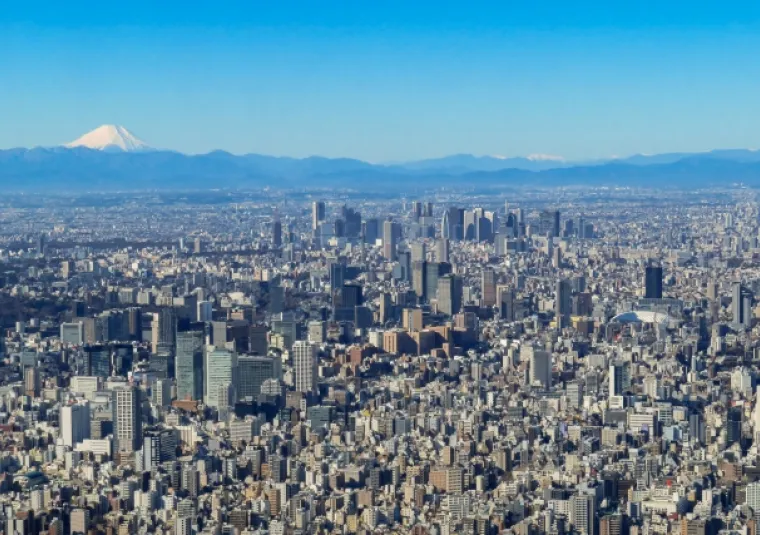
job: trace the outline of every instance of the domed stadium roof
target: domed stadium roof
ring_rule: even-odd
[[[667,324],[670,319],[668,315],[660,312],[647,311],[641,310],[643,311],[630,311],[619,314],[612,319],[612,321],[622,323],[636,323],[659,324]]]

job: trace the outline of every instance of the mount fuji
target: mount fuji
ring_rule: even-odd
[[[136,152],[152,150],[147,144],[138,138],[122,126],[114,125],[103,125],[87,133],[74,141],[63,145],[68,148],[72,148],[83,147],[95,150],[114,152]]]

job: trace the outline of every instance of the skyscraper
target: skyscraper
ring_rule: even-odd
[[[734,328],[746,330],[752,327],[752,301],[753,297],[750,291],[739,282],[734,282],[732,289],[732,305],[733,322]]]
[[[449,240],[446,238],[442,238],[437,241],[436,247],[436,261],[440,263],[442,262],[449,263]]]
[[[385,221],[383,224],[383,255],[386,260],[393,261],[397,259],[396,245],[397,247],[396,238],[396,233],[394,227],[394,222],[390,221]]]
[[[572,295],[571,286],[568,280],[564,279],[560,279],[557,283],[556,289],[555,306],[555,316],[558,330],[568,326],[572,307]]]
[[[141,391],[135,387],[129,386],[119,388],[115,390],[115,435],[118,451],[124,453],[132,453],[141,447],[142,441],[142,420]]]
[[[493,269],[487,268],[482,271],[481,278],[482,306],[487,307],[493,307],[496,303],[496,276]]]
[[[320,224],[325,218],[325,203],[321,201],[314,201],[312,204],[312,230],[315,231],[317,230]]]
[[[177,323],[177,315],[176,310],[172,307],[163,307],[154,316],[152,327],[153,340],[152,349],[154,353],[168,353],[175,354],[176,335]]]
[[[293,357],[295,377],[295,387],[297,391],[308,393],[312,393],[316,391],[317,385],[317,346],[312,343],[304,341],[298,341],[293,344]]]
[[[545,210],[541,212],[539,220],[539,232],[541,236],[547,236],[552,238],[560,236],[560,212],[558,211]]]
[[[648,265],[645,270],[645,297],[652,299],[662,299],[663,274],[663,270],[661,266]]]
[[[438,279],[438,288],[437,296],[439,312],[448,315],[453,315],[458,313],[461,309],[462,297],[462,285],[461,280],[458,276],[451,274],[446,274]]]
[[[73,404],[63,406],[60,411],[60,431],[62,440],[64,445],[73,448],[79,443],[90,437],[90,411],[89,402],[85,401],[81,401]]]
[[[539,383],[545,389],[549,389],[552,384],[552,360],[551,355],[549,352],[533,348],[531,348],[533,351],[529,352],[530,360],[530,384]]]
[[[272,223],[272,245],[277,248],[282,246],[282,224],[278,216]]]
[[[202,400],[204,391],[204,383],[203,354],[205,333],[203,323],[195,323],[179,329],[176,336],[177,352],[175,359],[175,371],[177,394],[177,399],[182,400],[187,399]]]
[[[231,351],[218,348],[207,354],[205,366],[206,372],[204,403],[209,406],[219,409],[226,409],[233,400],[230,399],[229,393],[235,389],[237,385],[236,381],[238,371],[237,354]],[[222,403],[226,399],[226,404]]]
[[[238,367],[237,372],[239,377],[237,391],[238,399],[245,401],[252,400],[256,400],[261,392],[261,387],[264,381],[268,379],[281,379],[281,361],[278,356],[275,358],[263,356],[240,356],[238,359]]]
[[[616,361],[611,364],[609,370],[609,396],[620,396],[630,389],[631,385],[631,380],[630,363],[626,361]]]

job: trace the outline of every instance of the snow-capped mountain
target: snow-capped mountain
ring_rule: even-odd
[[[136,152],[150,150],[150,147],[122,126],[114,125],[102,125],[86,134],[74,141],[64,145],[68,148],[84,147],[96,150],[111,151]]]

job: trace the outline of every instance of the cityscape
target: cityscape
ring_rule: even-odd
[[[760,2],[446,1],[191,1],[115,2],[4,1],[0,9],[0,535],[760,535],[760,68]]]
[[[1,208],[3,352],[0,422],[3,431],[2,524],[6,533],[284,533],[547,534],[754,533],[760,494],[757,317],[760,204],[753,191],[731,188],[657,195],[656,190],[588,189],[513,192],[510,198],[429,192],[427,198],[359,198],[340,192],[238,192],[233,197],[246,201],[205,203],[155,194],[27,199],[9,198]]]

